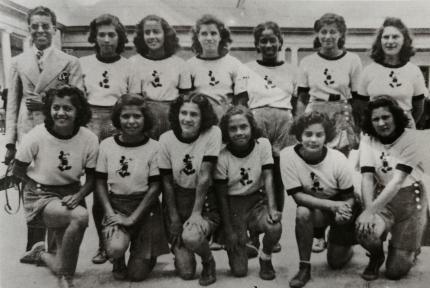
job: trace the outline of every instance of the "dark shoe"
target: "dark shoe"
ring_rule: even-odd
[[[385,260],[385,255],[383,254],[378,255],[380,256],[370,256],[369,263],[362,274],[361,277],[367,281],[371,281],[377,279],[379,276],[379,270]]]
[[[311,277],[311,267],[309,263],[300,263],[299,271],[298,272],[289,283],[290,287],[295,288],[299,288],[304,287]]]
[[[27,251],[20,260],[21,263],[30,264],[34,264],[42,266],[43,265],[43,261],[41,259],[41,253],[45,251],[45,243],[43,242],[37,242],[32,246],[31,250]]]
[[[92,262],[95,264],[101,264],[105,263],[108,259],[108,258],[104,249],[100,248],[99,249],[96,255],[92,258]]]
[[[272,253],[277,253],[281,252],[282,248],[281,244],[279,242],[277,243],[276,243],[274,247],[272,249]]]
[[[122,257],[118,259],[115,259],[113,262],[113,271],[112,269],[114,279],[119,280],[125,280],[127,277],[127,268],[125,263],[125,259],[126,258]]]
[[[258,248],[254,246],[251,242],[248,242],[246,245],[246,250],[248,258],[249,259],[255,258],[257,257],[259,253]]]
[[[273,280],[276,276],[276,274],[272,264],[272,261],[270,260],[263,260],[260,258],[259,257],[260,269],[259,275],[261,279],[266,280]]]
[[[216,282],[216,265],[215,261],[213,257],[211,257],[211,259],[207,262],[206,263],[202,262],[203,267],[199,281],[200,286],[207,286],[215,282]]]

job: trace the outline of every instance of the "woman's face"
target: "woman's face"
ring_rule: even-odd
[[[179,111],[179,122],[183,138],[192,138],[198,135],[201,125],[201,112],[198,105],[192,102],[185,102],[181,107]]]
[[[135,105],[125,105],[121,110],[119,117],[121,130],[124,136],[132,137],[134,136],[138,136],[142,135],[143,130],[145,122],[144,116],[139,106]]]
[[[321,152],[324,146],[326,138],[326,134],[323,126],[320,122],[315,124],[309,125],[309,126],[305,128],[301,136],[302,141],[301,142],[302,145],[305,150],[309,153],[317,153]]]
[[[158,21],[153,20],[149,20],[144,22],[143,29],[143,34],[145,43],[151,51],[156,51],[164,49],[164,31],[160,22]]]
[[[384,28],[381,38],[381,44],[384,54],[388,56],[395,56],[399,55],[404,43],[404,37],[400,30],[395,27],[391,26],[388,26]]]
[[[258,47],[262,54],[263,60],[265,59],[270,60],[276,60],[278,55],[278,52],[280,48],[281,44],[278,38],[274,33],[272,29],[265,29],[262,33],[259,39],[258,43]]]
[[[77,115],[77,111],[76,107],[72,104],[70,96],[59,97],[57,95],[53,100],[50,111],[54,124],[54,129],[57,131],[69,131],[75,127],[75,122]]]
[[[332,23],[333,24],[327,24],[323,25],[319,31],[318,30],[317,36],[321,44],[321,48],[324,49],[329,50],[334,49],[338,49],[338,43],[342,36],[342,35],[338,28],[336,24]]]
[[[218,29],[216,24],[202,24],[201,26],[200,24],[200,29],[198,35],[198,40],[202,48],[203,52],[203,54],[213,54],[218,53],[218,49],[221,38],[220,33]]]
[[[245,115],[241,114],[237,114],[230,117],[228,124],[228,134],[232,144],[238,148],[247,148],[251,139],[251,126],[248,120]]]
[[[99,50],[101,56],[107,57],[116,55],[117,53],[118,42],[119,38],[114,25],[102,25],[97,27],[97,32],[96,39]]]
[[[393,134],[396,128],[393,115],[387,107],[380,107],[373,110],[371,116],[371,121],[374,129],[377,134],[381,137],[385,137],[389,136]]]

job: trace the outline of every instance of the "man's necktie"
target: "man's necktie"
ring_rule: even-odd
[[[43,63],[42,59],[44,52],[42,50],[38,50],[36,54],[38,66],[40,72],[44,71],[43,70]]]

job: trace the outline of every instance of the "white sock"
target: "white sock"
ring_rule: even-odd
[[[266,261],[271,260],[271,254],[268,254],[264,253],[261,249],[260,254],[260,256],[259,256],[261,259]]]

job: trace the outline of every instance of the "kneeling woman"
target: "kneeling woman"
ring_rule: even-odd
[[[192,279],[195,273],[196,265],[194,253],[198,254],[202,260],[203,269],[198,283],[203,286],[210,285],[216,281],[215,261],[209,247],[207,237],[219,226],[220,218],[215,205],[216,200],[210,186],[212,175],[221,147],[221,131],[216,125],[217,117],[206,95],[199,93],[192,93],[188,95],[181,95],[172,103],[169,113],[169,119],[172,129],[161,135],[160,140],[161,149],[159,155],[159,166],[163,184],[163,200],[167,205],[168,214],[167,219],[171,243],[171,249],[175,256],[175,268],[182,279]]]
[[[17,153],[14,170],[14,174],[21,178],[25,184],[24,189],[24,206],[27,222],[34,221],[42,221],[46,228],[55,229],[55,235],[57,250],[55,254],[44,252],[43,242],[36,243],[33,247],[35,253],[53,272],[59,276],[59,280],[70,283],[75,272],[79,253],[79,248],[88,223],[88,213],[85,207],[84,197],[92,191],[94,183],[94,171],[96,166],[98,147],[98,137],[85,127],[91,117],[91,111],[82,91],[75,87],[69,86],[64,86],[57,89],[48,90],[44,106],[45,124],[37,126],[26,135]],[[80,180],[84,170],[86,178],[85,184],[81,187]]]
[[[330,267],[334,269],[342,268],[351,258],[353,253],[352,246],[355,242],[354,231],[354,220],[356,208],[352,178],[352,172],[346,158],[341,152],[327,147],[326,144],[334,138],[335,127],[325,114],[317,112],[310,112],[303,115],[293,123],[290,133],[295,135],[300,144],[285,148],[280,155],[282,179],[288,194],[292,196],[297,204],[296,215],[296,238],[298,246],[300,262],[299,271],[290,282],[290,287],[303,287],[310,278],[310,262],[314,229],[330,226],[328,241],[327,261]]]
[[[160,191],[160,178],[157,160],[157,154],[159,150],[159,143],[149,138],[146,134],[152,126],[147,108],[141,95],[125,94],[118,100],[113,108],[112,117],[112,123],[121,133],[106,139],[101,143],[96,172],[96,189],[105,211],[103,234],[104,242],[108,257],[113,260],[113,274],[115,279],[122,280],[127,278],[132,281],[142,281],[148,276],[156,263],[157,256],[169,253],[167,239],[164,232],[160,205],[158,198]],[[127,267],[125,261],[125,253],[130,245],[130,254]]]
[[[242,106],[236,106],[227,110],[220,123],[222,134],[226,147],[221,151],[215,172],[215,189],[220,201],[220,209],[223,220],[224,229],[230,266],[234,276],[241,277],[247,275],[248,259],[246,251],[247,229],[255,234],[264,233],[263,246],[260,256],[260,277],[265,280],[272,280],[276,276],[271,260],[272,249],[281,237],[282,227],[280,222],[282,213],[278,211],[274,195],[273,169],[274,164],[270,142],[267,138],[260,138],[260,133],[251,112]]]
[[[391,236],[386,265],[386,277],[392,279],[399,279],[406,275],[413,265],[415,252],[419,249],[427,217],[427,199],[422,182],[424,175],[424,160],[423,155],[428,155],[428,144],[420,140],[420,131],[405,129],[408,125],[409,121],[407,116],[394,99],[388,96],[378,96],[369,102],[363,125],[363,131],[367,134],[360,143],[360,164],[362,176],[362,192],[365,209],[356,222],[359,243],[370,252],[370,261],[362,275],[365,280],[373,280],[378,278],[380,266],[384,263],[385,257],[382,244],[384,236],[389,232]],[[375,186],[375,177],[378,182]]]

